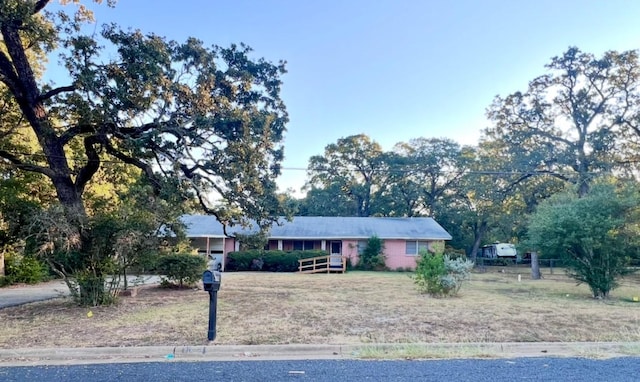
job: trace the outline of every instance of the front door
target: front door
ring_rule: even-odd
[[[340,241],[332,241],[330,244],[330,266],[333,267],[342,267],[342,260],[341,256],[342,242]]]

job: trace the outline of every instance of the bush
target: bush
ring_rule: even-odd
[[[206,269],[206,261],[204,257],[197,255],[181,253],[171,254],[161,256],[158,260],[157,269],[159,273],[165,276],[167,280],[162,281],[172,281],[177,282],[180,287],[187,285],[192,285],[201,279],[203,273]]]
[[[636,184],[630,185],[594,184],[589,193],[580,197],[575,192],[557,194],[543,202],[531,217],[528,232],[527,246],[537,249],[545,258],[561,258],[567,264],[566,273],[580,283],[586,283],[590,288],[594,298],[607,298],[611,290],[619,287],[621,278],[635,271],[629,266],[631,258],[640,254],[640,244],[637,233],[637,227],[639,222],[638,207],[640,200]]]
[[[419,291],[435,296],[441,295],[443,292],[442,278],[447,275],[443,255],[441,254],[432,254],[427,252],[423,252],[418,259],[414,279],[414,283],[416,284]]]
[[[417,266],[413,279],[419,291],[434,296],[445,296],[456,295],[459,291],[464,281],[468,279],[473,266],[473,262],[460,257],[452,258],[448,255],[434,254],[423,252],[417,262]]]
[[[355,269],[364,270],[382,270],[386,269],[385,262],[383,240],[374,235],[368,239],[367,244],[363,251],[359,255],[359,259]]]
[[[247,251],[231,252],[227,255],[227,260],[225,264],[225,271],[255,271],[278,272],[294,272],[298,271],[299,264],[298,260],[308,258],[323,256],[327,256],[327,252],[318,250],[302,251],[274,251],[252,250]]]
[[[31,256],[25,256],[11,252],[5,255],[5,280],[2,281],[6,285],[18,283],[35,284],[47,280],[49,273],[48,267],[42,262]]]
[[[464,281],[469,280],[471,272],[474,266],[474,262],[462,257],[451,258],[449,254],[445,254],[444,257],[445,268],[448,274],[442,278],[443,289],[445,290],[447,294],[456,295],[459,291]]]

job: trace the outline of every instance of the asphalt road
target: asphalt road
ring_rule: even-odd
[[[602,360],[571,358],[524,358],[493,360],[462,360],[384,361],[340,360],[277,361],[167,362],[116,364],[70,365],[72,366],[0,367],[0,380],[5,381],[155,381],[244,381],[329,381],[333,382],[350,381],[493,381],[578,381],[582,382],[597,381],[638,381],[640,374],[640,357],[627,357]]]

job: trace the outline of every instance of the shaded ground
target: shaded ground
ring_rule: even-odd
[[[640,341],[640,304],[633,302],[632,296],[640,294],[638,279],[630,279],[606,301],[594,300],[585,286],[580,286],[560,275],[546,275],[543,281],[530,281],[524,269],[522,282],[518,282],[516,274],[490,272],[472,275],[472,281],[462,289],[460,296],[447,299],[436,299],[417,293],[408,274],[351,272],[346,274],[317,275],[251,273],[229,273],[224,275],[219,296],[216,344],[336,344],[437,342]],[[148,286],[140,289],[136,297],[123,297],[117,306],[88,309],[76,307],[67,299],[59,299],[0,310],[3,329],[0,333],[0,348],[53,347],[131,346],[207,344],[208,294],[200,289],[174,290]]]

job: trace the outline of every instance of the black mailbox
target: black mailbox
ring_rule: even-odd
[[[215,280],[212,272],[208,270],[205,270],[203,274],[203,282],[204,290],[207,291],[212,291],[213,289],[213,285]]]
[[[220,272],[213,272],[209,270],[205,270],[203,274],[203,286],[205,291],[218,291],[220,288]]]
[[[210,296],[209,319],[208,337],[209,341],[214,341],[216,334],[216,326],[217,304],[217,293],[220,289],[221,277],[221,272],[213,272],[209,270],[204,271],[202,279],[204,290],[208,292]]]

